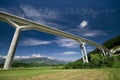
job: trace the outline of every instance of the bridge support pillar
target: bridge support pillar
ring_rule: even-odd
[[[103,55],[106,59],[106,54],[103,48],[102,50]]]
[[[21,29],[22,28],[17,27],[14,34],[10,47],[5,61],[4,68],[2,69],[9,69],[11,65],[15,52],[17,45],[20,33]]]
[[[86,49],[85,44],[85,42],[81,42],[81,45],[80,46],[82,55],[83,61],[84,63],[88,63],[88,58]]]

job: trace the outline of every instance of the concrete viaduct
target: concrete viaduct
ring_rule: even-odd
[[[110,56],[110,52],[109,49],[108,49],[102,45],[99,44],[90,40],[86,39],[82,37],[77,36],[73,34],[63,31],[62,31],[58,29],[53,28],[45,25],[43,25],[39,23],[37,23],[33,21],[22,18],[8,13],[0,11],[0,21],[6,22],[7,23],[14,27],[16,29],[11,43],[7,56],[5,62],[3,70],[4,69],[9,69],[11,65],[15,52],[18,41],[19,40],[20,32],[26,30],[35,30],[51,34],[58,36],[60,36],[75,40],[76,41],[80,44],[81,51],[83,60],[84,63],[88,63],[88,59],[85,45],[86,43],[91,45],[95,46],[102,51],[102,52],[105,57],[108,53]]]

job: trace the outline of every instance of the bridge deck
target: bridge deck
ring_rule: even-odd
[[[28,20],[24,18],[19,17],[14,15],[3,12],[0,11],[0,20],[6,22],[16,28],[16,26],[15,26],[9,22],[9,20],[13,21],[15,23],[24,30],[25,29],[32,30],[36,30],[47,33],[55,35],[60,36],[66,37],[74,40],[78,42],[79,43],[83,42],[87,43],[91,45],[93,45],[100,49],[104,49],[104,51],[109,52],[110,52],[109,49],[108,49],[102,45],[99,44],[90,40],[86,39],[82,37],[80,37],[70,33],[57,29],[50,27],[39,23],[33,22],[35,21]]]

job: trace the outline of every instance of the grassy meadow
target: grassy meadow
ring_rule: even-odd
[[[24,68],[26,69],[22,68],[24,69],[16,69],[4,70],[0,70],[0,80],[120,80],[120,68],[114,68],[98,69],[61,69],[45,68]]]

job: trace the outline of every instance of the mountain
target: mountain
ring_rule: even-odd
[[[22,59],[16,59],[12,62],[16,62],[27,63],[33,63],[42,64],[55,65],[62,64],[66,63],[66,62],[62,60],[52,59],[45,57],[39,57],[41,58],[34,57],[36,58],[32,58]]]
[[[40,57],[42,56],[38,57],[21,57],[17,58],[17,57],[14,58],[12,66],[15,67],[29,67],[38,66],[36,67],[42,66],[46,66],[57,65],[61,65],[67,63],[67,61],[60,60],[56,59],[53,59],[49,57],[44,57],[46,56],[42,57],[44,56]],[[3,64],[5,60],[6,59],[2,56],[0,56],[0,65],[1,63],[3,67]]]

